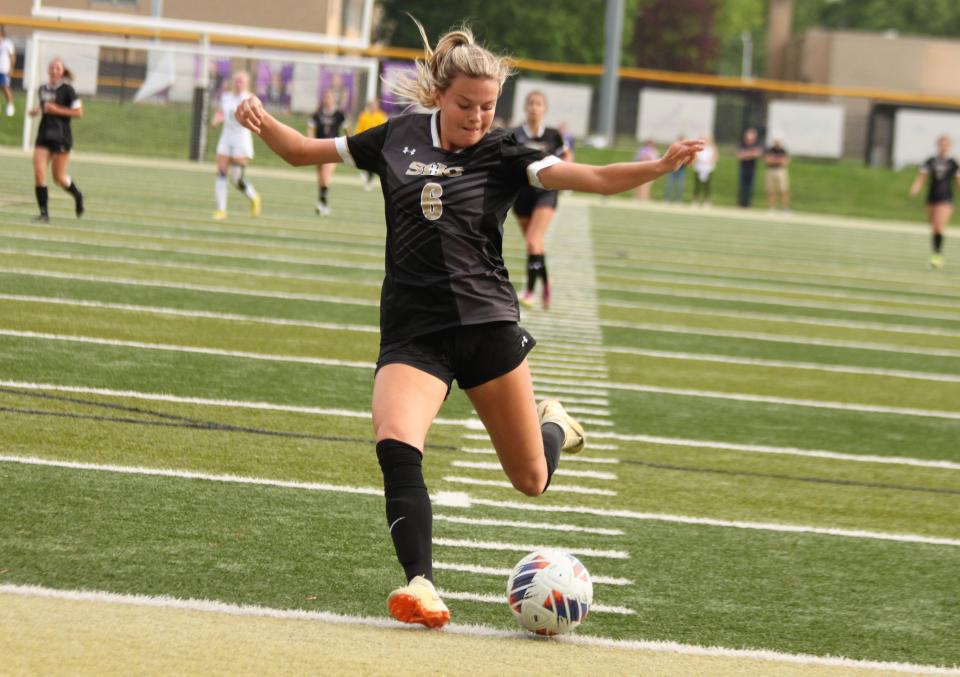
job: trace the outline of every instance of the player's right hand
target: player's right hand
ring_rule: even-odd
[[[236,119],[245,127],[256,133],[260,134],[264,118],[266,114],[261,101],[257,96],[251,96],[240,103],[235,112]]]

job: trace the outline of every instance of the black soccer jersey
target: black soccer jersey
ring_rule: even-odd
[[[321,109],[313,114],[310,118],[308,124],[314,131],[315,138],[333,138],[339,136],[345,124],[345,116],[341,111],[336,110],[328,114]]]
[[[43,113],[40,121],[37,138],[37,145],[64,147],[68,150],[72,145],[71,118],[67,116]],[[44,103],[54,103],[63,107],[76,109],[80,107],[80,101],[73,87],[65,82],[61,82],[55,87],[51,87],[47,84],[41,85],[39,89],[39,99],[41,111]]]
[[[561,133],[556,129],[548,127],[543,127],[539,130],[533,130],[525,124],[513,130],[514,134],[519,142],[526,147],[538,150],[544,153],[561,157],[568,147]]]
[[[525,147],[506,129],[491,130],[478,144],[458,152],[444,150],[440,144],[437,113],[401,115],[356,136],[337,138],[337,148],[343,160],[380,176],[384,195],[387,231],[384,281],[381,294],[381,343],[389,343],[451,327],[519,319],[518,301],[502,258],[503,222],[522,185],[540,185],[536,173],[559,160],[538,150]]]
[[[954,184],[960,165],[952,158],[943,158],[936,156],[927,159],[920,169],[929,175],[929,185],[927,203],[932,204],[942,202],[953,202],[953,190]]]

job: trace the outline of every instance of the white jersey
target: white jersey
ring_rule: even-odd
[[[15,53],[15,47],[13,41],[8,38],[0,39],[0,74],[7,74],[11,69],[12,58]]]
[[[231,92],[224,92],[221,97],[221,112],[223,116],[223,128],[217,148],[217,154],[232,157],[239,157],[252,158],[254,154],[252,134],[250,130],[242,126],[235,116],[235,112],[240,103],[251,96],[250,91],[239,94]]]
[[[717,162],[717,156],[715,147],[711,145],[706,145],[704,149],[697,153],[694,160],[693,165],[694,172],[697,174],[701,181],[706,181],[715,169]]]

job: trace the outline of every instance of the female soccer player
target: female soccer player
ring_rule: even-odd
[[[955,159],[948,156],[951,146],[950,138],[943,134],[937,140],[937,155],[929,158],[921,165],[910,190],[912,196],[918,195],[923,184],[929,175],[930,180],[926,202],[928,217],[932,230],[932,255],[930,261],[930,267],[939,269],[946,265],[942,250],[946,227],[953,212],[953,185],[955,181],[960,186],[960,167]]]
[[[528,185],[521,188],[514,204],[514,211],[525,239],[527,254],[527,288],[520,298],[520,303],[527,307],[533,307],[534,291],[538,279],[542,280],[542,301],[544,309],[549,309],[551,292],[546,264],[544,239],[556,209],[559,191],[542,189]],[[545,127],[544,120],[547,109],[546,97],[542,92],[534,90],[527,95],[524,108],[526,117],[525,123],[512,131],[515,137],[522,145],[568,161],[572,158],[570,150],[561,133],[557,129]]]
[[[574,454],[584,447],[584,432],[555,399],[536,404],[527,355],[536,342],[518,323],[518,301],[502,259],[503,223],[521,187],[529,185],[550,190],[569,189],[608,194],[629,190],[691,160],[703,145],[696,141],[677,142],[659,162],[593,166],[563,162],[556,156],[523,146],[508,130],[491,130],[497,100],[510,69],[506,62],[476,44],[469,29],[449,32],[431,49],[420,26],[426,52],[413,79],[396,82],[396,93],[403,99],[434,109],[433,113],[400,115],[358,136],[310,140],[271,117],[254,97],[242,104],[237,117],[289,163],[296,165],[348,162],[381,176],[387,225],[386,270],[381,296],[381,346],[373,385],[372,414],[378,460],[383,474],[388,528],[409,584],[390,593],[388,610],[401,621],[440,628],[451,616],[432,585],[432,511],[421,468],[425,438],[455,378],[464,389],[488,432],[502,466],[514,487],[529,497],[544,493],[558,464],[561,450]]]
[[[335,91],[331,88],[323,93],[321,105],[308,121],[308,131],[310,136],[319,139],[334,139],[343,133],[345,125],[345,114],[337,107]],[[335,168],[335,163],[331,162],[318,164],[317,171],[319,190],[319,198],[315,209],[317,215],[328,216],[331,212],[327,203],[328,190]]]
[[[54,182],[73,196],[75,203],[75,213],[78,218],[84,213],[84,196],[67,172],[70,153],[73,143],[71,127],[71,118],[83,116],[83,106],[74,89],[66,80],[72,80],[72,74],[59,58],[54,58],[48,65],[48,82],[39,87],[39,105],[28,112],[30,116],[42,115],[39,126],[33,157],[35,192],[40,214],[33,221],[49,222],[48,201],[48,189],[46,183],[47,164],[52,164]]]
[[[235,113],[240,103],[253,95],[249,90],[249,75],[245,72],[239,71],[232,74],[232,90],[222,93],[220,108],[215,115],[212,126],[224,125],[217,147],[217,177],[215,185],[215,192],[217,208],[213,215],[214,220],[225,220],[227,215],[228,174],[229,181],[249,199],[252,216],[258,216],[261,211],[261,198],[252,185],[245,180],[245,168],[254,155],[252,134],[238,122]]]

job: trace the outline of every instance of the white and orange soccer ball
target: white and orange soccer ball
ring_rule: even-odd
[[[586,567],[575,557],[559,550],[539,550],[526,555],[514,568],[507,582],[508,603],[523,627],[532,632],[542,635],[566,634],[572,631],[586,619],[593,597],[592,581]]]

